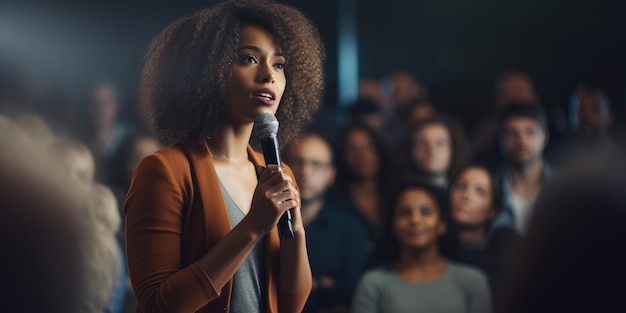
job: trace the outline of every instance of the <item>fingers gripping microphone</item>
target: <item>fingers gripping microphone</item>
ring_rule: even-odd
[[[255,132],[260,141],[266,164],[275,164],[281,167],[281,162],[277,137],[279,123],[273,114],[266,113],[262,113],[255,119],[253,132]],[[294,238],[291,209],[283,214],[279,220],[278,225],[279,237],[284,240]]]

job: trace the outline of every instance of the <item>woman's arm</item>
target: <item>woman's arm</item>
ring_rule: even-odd
[[[287,182],[283,182],[281,175],[270,175],[268,170],[261,175],[250,212],[233,230],[198,261],[181,269],[182,211],[189,197],[184,191],[193,189],[180,173],[190,170],[183,166],[176,168],[173,162],[166,162],[162,155],[152,155],[141,162],[135,173],[125,205],[129,272],[131,277],[140,308],[145,312],[195,312],[220,295],[220,291],[238,269],[259,239],[275,226],[280,215],[286,210],[289,203],[281,204],[285,197],[294,197],[281,191],[289,189]]]

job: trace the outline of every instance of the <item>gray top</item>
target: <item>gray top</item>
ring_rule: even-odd
[[[266,311],[265,268],[265,253],[264,248],[265,238],[258,242],[234,275],[232,293],[230,304],[230,313],[261,313]],[[231,227],[235,227],[244,217],[245,215],[233,200],[220,181],[220,184],[225,201],[230,221]]]
[[[488,313],[492,311],[491,299],[486,276],[475,268],[457,263],[450,262],[444,274],[433,282],[415,283],[404,281],[395,271],[386,269],[378,269],[367,272],[362,278],[355,294],[352,309],[352,313],[464,313]]]

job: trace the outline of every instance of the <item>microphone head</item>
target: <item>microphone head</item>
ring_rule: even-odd
[[[256,117],[253,128],[253,132],[257,138],[262,139],[264,138],[275,137],[278,131],[279,126],[279,122],[277,120],[275,116],[269,113],[262,113]]]

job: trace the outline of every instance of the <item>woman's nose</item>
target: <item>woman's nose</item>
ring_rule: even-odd
[[[263,83],[269,83],[274,81],[274,73],[270,64],[264,63],[262,63],[259,67],[258,80]]]

